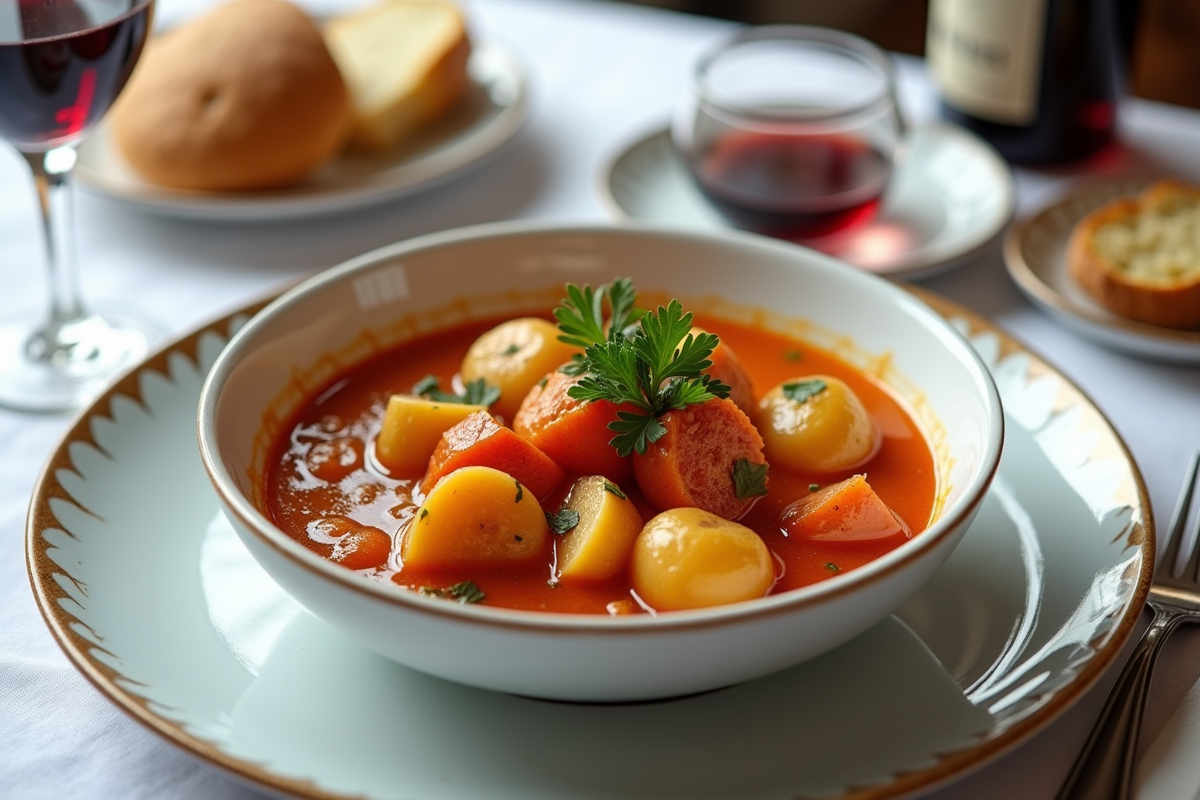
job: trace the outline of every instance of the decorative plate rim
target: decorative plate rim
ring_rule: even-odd
[[[123,376],[74,418],[39,474],[31,500],[25,534],[27,572],[39,611],[67,659],[114,705],[169,742],[217,767],[267,788],[317,800],[336,800],[347,795],[322,789],[310,780],[288,777],[258,763],[231,754],[152,709],[153,702],[129,689],[130,680],[92,655],[91,650],[104,647],[73,629],[82,623],[59,605],[69,595],[55,582],[56,575],[72,580],[46,552],[52,545],[40,534],[51,527],[70,535],[51,508],[51,501],[75,502],[56,476],[60,470],[72,471],[71,444],[86,443],[103,452],[92,432],[92,420],[111,416],[114,398],[121,396],[143,406],[139,380],[147,370],[169,376],[169,359],[179,353],[197,366],[201,340],[210,333],[227,339],[233,328],[269,303],[273,296],[246,305],[183,334],[162,346]],[[975,745],[948,754],[938,753],[932,767],[894,774],[886,783],[848,790],[839,800],[882,800],[930,790],[966,776],[1029,738],[1073,706],[1112,664],[1139,619],[1151,582],[1155,553],[1153,520],[1147,513],[1131,521],[1125,547],[1138,549],[1142,561],[1129,603],[1112,626],[1104,631],[1105,641],[1073,678],[1038,708]],[[968,336],[984,333],[997,337],[1002,355],[1025,354],[1039,372],[1052,375],[1081,403],[1095,411],[1111,442],[1129,466],[1139,509],[1151,508],[1144,480],[1122,438],[1087,395],[1065,375],[978,314],[927,289],[905,287],[944,316],[966,322]]]

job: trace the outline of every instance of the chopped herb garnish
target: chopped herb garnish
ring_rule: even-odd
[[[630,404],[639,410],[617,412],[618,419],[607,426],[617,435],[609,442],[622,457],[635,451],[644,455],[648,446],[667,432],[657,418],[665,413],[729,394],[731,388],[703,372],[712,365],[709,357],[720,340],[712,333],[692,334],[692,313],[685,313],[678,299],[644,315],[631,307],[636,296],[628,279],[619,279],[596,290],[567,284],[567,297],[555,312],[564,342],[587,348],[563,370],[582,379],[568,390],[569,397],[585,401],[608,400],[618,404]],[[606,335],[602,316],[602,300],[608,296],[612,312]]]
[[[464,387],[464,392],[462,396],[464,404],[469,404],[489,406],[499,398],[501,393],[500,387],[489,386],[483,378],[468,382]]]
[[[579,524],[580,518],[578,511],[564,507],[554,514],[545,511],[545,514],[548,526],[552,533],[559,535],[564,535]]]
[[[519,481],[514,480],[516,487],[516,493],[515,502],[520,503],[523,497],[523,488]]]
[[[495,402],[500,396],[501,392],[498,387],[488,385],[482,378],[466,383],[462,395],[441,391],[437,376],[430,374],[418,381],[412,388],[412,394],[440,402],[488,406]]]
[[[802,358],[800,351],[796,349],[790,349],[784,352],[784,357],[785,359],[793,362],[798,361]]]
[[[783,384],[781,390],[784,396],[797,403],[804,403],[810,398],[826,390],[827,384],[821,379],[807,379]]]
[[[611,481],[605,479],[603,485],[603,489],[621,499],[628,499],[627,495],[623,492],[619,486]]]
[[[833,562],[826,562],[824,566],[828,570],[832,572],[840,572],[841,568]]]
[[[478,588],[471,580],[465,580],[445,588],[431,587],[421,587],[419,591],[423,594],[428,596],[456,600],[465,604],[481,603],[486,597],[485,593]]]
[[[732,476],[737,498],[742,499],[754,496],[766,495],[768,491],[766,486],[768,467],[767,463],[757,464],[746,459],[739,459],[734,462]]]
[[[811,483],[807,486],[810,492],[815,492],[820,489],[820,485],[817,483]]]
[[[544,389],[548,382],[548,377],[541,377],[537,382],[537,386]]]
[[[503,356],[510,356],[514,355],[519,352],[520,352],[521,348],[520,344],[512,343],[500,354]]]
[[[429,514],[428,509],[421,509],[419,516],[419,520],[424,520]]]

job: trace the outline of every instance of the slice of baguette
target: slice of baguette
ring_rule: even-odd
[[[1200,187],[1165,180],[1154,183],[1136,197],[1119,198],[1086,215],[1074,228],[1067,247],[1068,274],[1104,307],[1117,315],[1159,326],[1180,329],[1200,329]]]
[[[354,119],[349,145],[361,150],[381,152],[395,148],[415,132],[446,114],[461,98],[468,85],[467,64],[471,49],[462,12],[454,3],[443,0],[385,0],[327,22],[324,31],[325,40],[353,97]]]

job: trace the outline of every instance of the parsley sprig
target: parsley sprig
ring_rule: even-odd
[[[594,344],[623,340],[645,314],[645,309],[635,308],[636,294],[630,279],[618,278],[594,291],[590,285],[578,286],[570,283],[566,287],[567,297],[554,313],[560,333],[558,339],[563,342],[584,349]],[[574,376],[586,373],[585,355],[576,353],[570,363],[562,368],[563,373]],[[605,326],[604,309],[606,300],[610,310],[609,323]]]
[[[728,395],[731,388],[702,372],[712,365],[709,357],[720,340],[712,333],[691,334],[693,317],[676,298],[648,313],[634,307],[636,295],[629,279],[619,279],[595,289],[567,284],[567,297],[554,313],[562,334],[558,339],[586,349],[564,371],[582,378],[568,390],[568,396],[585,401],[605,400],[634,406],[638,411],[618,411],[618,419],[608,426],[616,435],[610,442],[621,456],[644,452],[667,431],[658,418],[667,412]],[[612,314],[606,327],[602,316],[606,298]]]

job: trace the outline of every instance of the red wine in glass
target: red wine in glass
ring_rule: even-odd
[[[693,162],[692,173],[701,191],[724,217],[740,228],[797,241],[818,240],[861,227],[874,219],[891,174],[891,159],[862,138],[849,134],[793,134],[735,130],[717,137]]]
[[[60,144],[77,140],[102,117],[126,83],[141,52],[151,25],[151,0],[101,0],[84,4],[69,0],[0,0],[0,137],[22,150],[47,150]]]
[[[56,411],[76,408],[98,393],[109,379],[141,357],[158,334],[155,325],[122,314],[93,312],[82,299],[76,266],[70,180],[76,160],[75,148],[105,114],[131,75],[150,30],[154,0],[0,0],[0,138],[9,142],[28,163],[36,192],[48,272],[48,307],[44,310],[25,310],[0,318],[0,407],[33,411]]]

